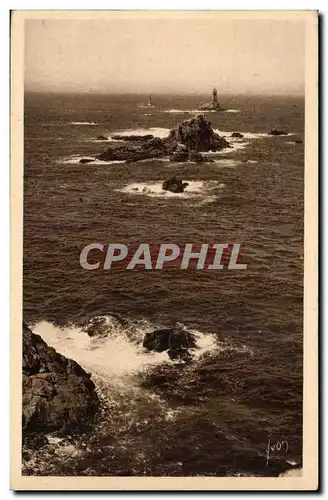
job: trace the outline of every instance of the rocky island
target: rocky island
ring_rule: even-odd
[[[202,113],[195,117],[177,124],[175,127],[170,130],[169,135],[165,138],[156,138],[151,135],[141,136],[134,136],[116,135],[111,137],[123,142],[116,143],[113,141],[108,149],[96,156],[96,159],[103,161],[124,161],[131,162],[148,159],[163,157],[168,157],[173,161],[185,162],[186,161],[209,161],[200,152],[217,151],[231,147],[227,140],[215,133],[210,122],[203,117]],[[86,159],[82,158],[79,162],[84,163]]]

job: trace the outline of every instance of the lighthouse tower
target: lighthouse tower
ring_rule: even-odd
[[[217,96],[217,91],[215,87],[212,92],[212,104],[213,108],[217,109],[220,108],[220,107]]]

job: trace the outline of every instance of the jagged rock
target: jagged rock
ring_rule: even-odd
[[[88,158],[81,158],[79,161],[79,163],[86,164],[94,161],[94,159]]]
[[[91,337],[99,336],[100,337],[106,337],[113,328],[126,327],[128,322],[120,315],[116,313],[109,313],[104,316],[100,316],[94,317],[89,320],[81,325],[83,330]]]
[[[232,138],[242,138],[245,136],[241,133],[237,132],[233,132],[231,135]]]
[[[168,138],[164,139],[165,142],[168,148],[172,147],[176,149],[177,144],[183,144],[187,146],[188,150],[198,152],[213,150],[214,151],[222,149],[226,147],[232,147],[225,139],[214,132],[210,122],[204,118],[203,114],[200,114],[195,117],[180,123],[170,131]]]
[[[143,343],[143,347],[144,347],[150,351],[162,352],[172,350],[171,355],[175,356],[174,355],[174,350],[179,349],[185,348],[186,349],[193,348],[197,347],[196,343],[196,339],[195,335],[187,331],[187,330],[171,328],[160,329],[146,333]]]
[[[154,136],[150,134],[144,135],[132,135],[126,136],[128,135],[123,135],[116,134],[111,136],[111,138],[114,140],[133,141],[138,141],[136,142],[144,141],[148,141],[154,139]]]
[[[167,352],[171,360],[178,360],[182,361],[187,362],[192,360],[192,356],[189,351],[187,347],[180,347],[182,348],[169,349]]]
[[[24,436],[24,443],[27,448],[34,449],[38,449],[48,444],[48,441],[45,435],[41,433],[36,432],[32,432]]]
[[[288,132],[287,132],[283,130],[276,129],[272,129],[269,133],[269,135],[279,136],[282,135],[288,135]]]
[[[40,336],[35,334],[24,324],[23,329],[23,402],[22,412],[23,434],[26,435],[32,432],[63,430],[78,432],[89,426],[99,405],[99,401],[95,391],[95,387],[88,374],[74,361],[66,358],[47,345]]]
[[[121,160],[122,161],[136,161],[158,157],[162,157],[166,155],[166,150],[165,146],[160,139],[155,138],[147,141],[138,141],[134,144],[123,144],[110,146],[108,149],[96,157],[97,159],[105,161]]]
[[[164,181],[162,187],[163,190],[168,191],[175,193],[183,193],[185,188],[190,184],[187,182],[183,182],[182,180],[175,177],[173,177],[169,179]]]
[[[100,136],[97,136],[96,140],[102,141],[104,140],[108,140],[108,137],[103,135],[98,135]]]
[[[107,150],[95,157],[103,161],[123,160],[132,162],[142,160],[167,156],[171,157],[173,161],[188,161],[189,155],[210,150],[215,151],[231,147],[224,137],[221,137],[214,132],[210,122],[205,119],[203,115],[199,115],[194,118],[184,121],[180,123],[170,131],[169,136],[163,139],[155,138],[151,136],[112,136],[115,137],[124,137],[124,141],[129,137],[136,137],[125,143],[117,144],[113,143]],[[204,161],[204,158],[198,156],[196,161]]]

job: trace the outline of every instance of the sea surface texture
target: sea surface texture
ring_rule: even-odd
[[[212,163],[171,163],[167,158],[130,163],[94,161],[87,164],[78,163],[82,157],[93,158],[108,146],[114,133],[149,134],[164,138],[175,124],[195,115],[206,96],[152,96],[155,107],[147,108],[148,96],[26,94],[25,99],[24,215],[24,318],[29,326],[60,353],[77,361],[91,374],[102,402],[102,408],[92,431],[82,436],[48,436],[48,444],[37,453],[25,451],[23,473],[35,475],[144,476],[276,476],[284,470],[302,467],[303,269],[303,232],[304,146],[294,140],[304,140],[304,99],[295,97],[220,96],[219,101],[226,111],[205,114],[217,132],[226,136],[233,147],[214,155]],[[78,262],[81,249],[90,242],[123,243],[134,247],[140,243],[214,243],[231,241],[243,244],[246,270],[124,270],[83,270]],[[165,353],[147,353],[142,347],[144,334],[158,327],[172,327],[177,321],[196,334],[199,347],[190,364],[172,362]],[[162,181],[175,175],[190,183],[184,194],[176,195],[161,190]],[[84,329],[98,317],[103,333],[90,338]],[[268,136],[272,128],[285,129],[289,134],[285,136]],[[243,139],[231,139],[232,131],[244,134]],[[104,135],[108,140],[96,141],[98,135]],[[284,440],[289,446],[273,446]]]

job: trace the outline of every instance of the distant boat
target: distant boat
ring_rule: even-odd
[[[149,96],[149,101],[147,105],[147,107],[156,107],[152,104],[152,100],[150,94]]]

